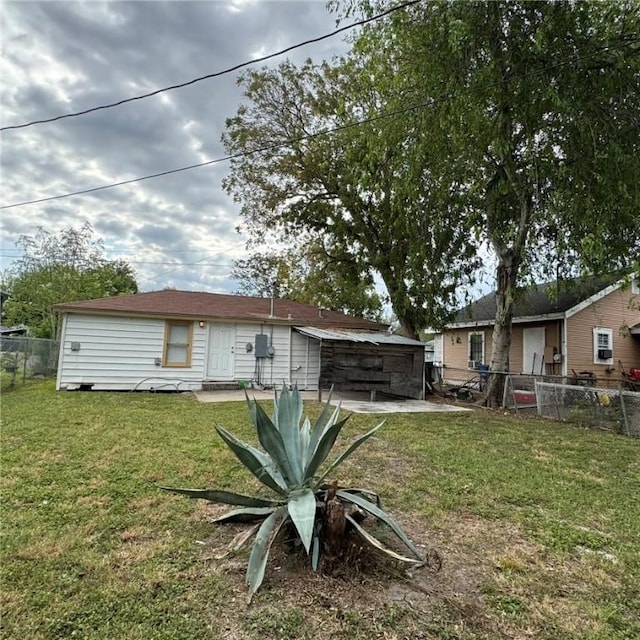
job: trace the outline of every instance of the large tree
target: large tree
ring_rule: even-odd
[[[128,264],[121,260],[106,260],[102,241],[94,239],[92,227],[87,222],[79,228],[65,228],[57,235],[40,228],[34,236],[21,236],[16,244],[23,252],[22,256],[3,277],[2,288],[11,295],[3,308],[3,322],[9,325],[26,325],[36,337],[56,338],[58,316],[52,306],[59,303],[134,293],[138,290],[134,272]]]
[[[441,324],[454,304],[461,283],[472,271],[476,261],[466,226],[458,219],[467,213],[455,206],[466,189],[465,185],[434,179],[429,171],[430,146],[417,141],[426,136],[446,145],[441,132],[420,125],[421,113],[407,120],[403,105],[403,88],[386,58],[366,59],[365,67],[357,55],[350,59],[315,65],[309,61],[300,68],[285,62],[276,69],[247,72],[241,79],[247,101],[228,122],[224,142],[233,159],[225,187],[241,204],[244,223],[252,238],[260,239],[268,232],[279,234],[285,243],[307,232],[342,258],[335,266],[342,273],[342,282],[356,282],[363,277],[366,285],[376,273],[385,285],[393,310],[405,332],[414,338],[424,326]],[[385,103],[384,93],[396,93],[389,108],[396,110],[395,117],[378,118]]]
[[[472,238],[490,245],[496,260],[497,310],[490,369],[507,372],[514,300],[519,287],[536,275],[600,274],[638,262],[640,248],[640,12],[636,0],[609,2],[423,2],[365,30],[354,50],[375,62],[381,52],[392,58],[405,85],[404,97],[430,113],[429,122],[447,133],[447,147],[431,148],[429,171],[444,180],[454,178],[469,187],[460,205],[475,214],[459,218]],[[347,3],[347,7],[372,12],[382,3],[365,1]],[[498,376],[493,376],[487,392],[487,401],[492,404],[498,399]]]

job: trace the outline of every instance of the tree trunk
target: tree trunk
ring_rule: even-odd
[[[507,252],[499,255],[497,271],[496,312],[492,341],[492,350],[490,366],[490,370],[498,373],[490,375],[483,402],[487,406],[496,408],[502,405],[502,399],[504,384],[504,373],[509,370],[509,356],[511,341],[514,297],[520,260]]]

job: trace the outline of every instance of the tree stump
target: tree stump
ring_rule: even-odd
[[[324,573],[331,573],[338,562],[342,560],[344,554],[345,544],[346,520],[344,506],[336,496],[337,487],[337,483],[333,482],[328,489],[325,498],[324,521],[324,549],[322,567]]]

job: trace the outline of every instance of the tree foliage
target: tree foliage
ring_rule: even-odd
[[[430,172],[445,179],[456,179],[468,186],[461,205],[477,214],[460,218],[471,236],[490,245],[496,258],[497,311],[491,360],[492,370],[508,371],[513,305],[518,287],[537,276],[597,275],[628,266],[640,255],[640,135],[640,13],[637,2],[436,2],[421,3],[365,30],[354,49],[375,60],[381,50],[393,58],[399,76],[407,84],[406,96],[414,103],[424,103],[431,126],[447,132],[446,152],[430,156]],[[381,3],[364,1],[347,3],[347,10],[374,11]],[[488,395],[496,397],[496,386],[491,384]]]
[[[3,289],[11,295],[3,309],[3,322],[9,325],[26,325],[36,337],[55,338],[57,330],[58,315],[52,306],[59,303],[134,293],[138,290],[134,272],[126,262],[121,260],[110,261],[105,259],[102,241],[93,239],[93,229],[86,223],[79,228],[65,228],[58,234],[52,234],[40,227],[34,236],[21,236],[16,244],[23,251],[23,255],[3,277]]]
[[[297,68],[286,62],[276,70],[247,73],[241,80],[248,101],[229,122],[225,142],[230,153],[247,153],[233,161],[226,187],[242,204],[245,223],[256,238],[268,228],[293,236],[309,229],[362,261],[384,281],[393,309],[410,336],[426,325],[437,326],[446,318],[459,290],[488,246],[496,262],[497,313],[492,344],[491,369],[508,371],[513,307],[519,288],[543,276],[598,275],[629,266],[640,257],[640,135],[640,13],[637,2],[450,2],[422,2],[368,25],[354,41],[348,59]],[[346,3],[347,9],[374,13],[387,3],[358,0]],[[493,400],[499,396],[493,379],[488,392]]]
[[[299,68],[286,61],[276,69],[247,72],[241,79],[247,101],[228,122],[223,140],[229,153],[235,155],[225,187],[241,204],[244,223],[252,238],[259,239],[267,232],[277,233],[285,243],[307,232],[342,258],[335,266],[339,269],[341,281],[356,290],[364,277],[365,287],[377,273],[385,285],[393,309],[406,333],[415,337],[423,326],[441,324],[453,306],[461,281],[472,272],[475,262],[466,229],[459,219],[467,213],[451,205],[465,188],[458,184],[456,189],[433,178],[429,172],[430,148],[416,143],[428,130],[414,124],[408,128],[400,111],[396,118],[377,119],[384,97],[378,79],[385,76],[390,91],[395,89],[396,78],[384,57],[366,63],[380,65],[376,76],[356,57],[316,66],[309,61]],[[401,91],[394,99],[394,104],[402,105]]]
[[[272,296],[311,304],[378,321],[382,318],[382,301],[375,288],[371,273],[362,265],[357,263],[352,256],[329,250],[320,242],[308,242],[295,247],[278,251],[261,251],[253,253],[247,258],[235,261],[231,276],[240,283],[239,294],[265,297]]]

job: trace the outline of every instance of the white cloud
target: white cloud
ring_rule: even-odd
[[[3,46],[0,69],[3,79],[1,114],[3,127],[96,106],[215,72],[250,59],[257,50],[267,53],[334,30],[335,18],[326,12],[324,1],[275,2],[234,0],[230,2],[4,2],[2,16]],[[234,114],[241,100],[234,73],[168,93],[88,115],[6,132],[2,135],[1,180],[3,205],[98,186],[210,160],[224,155],[220,140],[226,118]],[[90,222],[105,242],[109,257],[129,260],[138,273],[143,290],[171,286],[192,290],[231,291],[235,285],[229,280],[230,261],[244,254],[244,238],[236,233],[238,206],[220,189],[227,168],[223,163],[187,172],[76,197],[2,210],[0,233],[2,264],[5,268],[16,254],[15,242],[21,234],[33,234],[40,225],[54,234],[67,226]],[[288,57],[299,62],[309,56],[317,60],[345,50],[338,37],[294,51]]]

